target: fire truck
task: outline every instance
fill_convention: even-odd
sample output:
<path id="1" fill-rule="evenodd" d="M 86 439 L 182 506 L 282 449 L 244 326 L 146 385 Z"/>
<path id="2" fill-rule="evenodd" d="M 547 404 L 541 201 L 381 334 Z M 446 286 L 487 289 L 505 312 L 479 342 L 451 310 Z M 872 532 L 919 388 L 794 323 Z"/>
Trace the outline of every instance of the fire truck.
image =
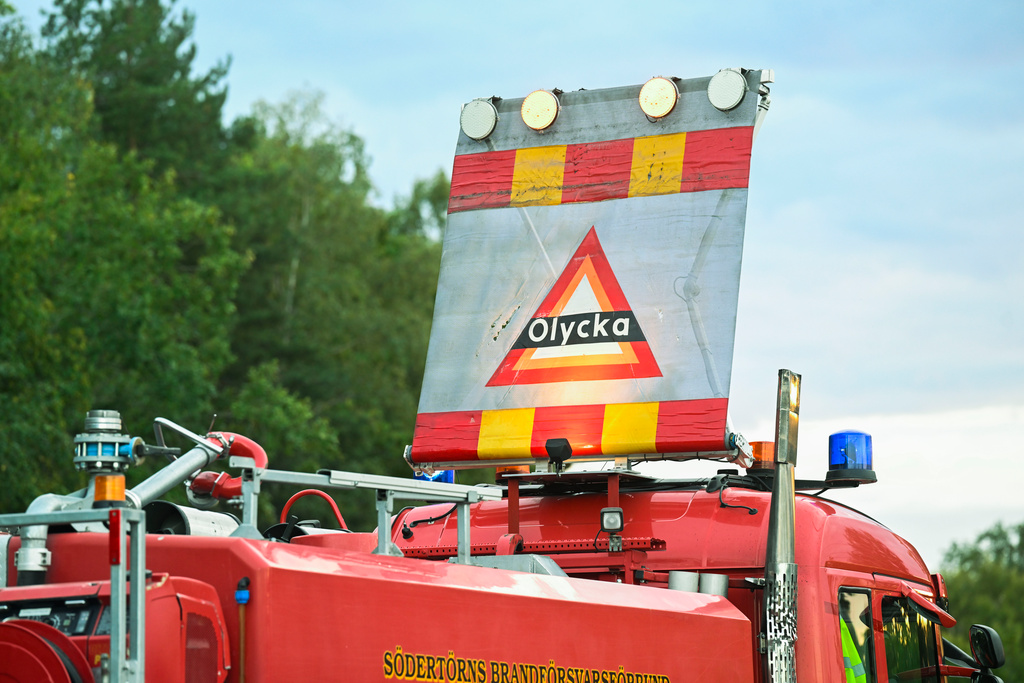
<path id="1" fill-rule="evenodd" d="M 828 491 L 875 482 L 871 435 L 853 431 L 832 434 L 824 478 L 796 478 L 801 375 L 779 370 L 774 441 L 748 443 L 728 419 L 728 403 L 751 149 L 768 106 L 772 71 L 729 68 L 704 78 L 655 77 L 640 86 L 572 91 L 538 90 L 518 99 L 475 99 L 462 107 L 433 327 L 412 444 L 404 452 L 408 478 L 324 469 L 310 473 L 276 470 L 256 434 L 200 433 L 158 416 L 150 440 L 129 433 L 116 409 L 89 410 L 69 459 L 88 481 L 79 492 L 42 494 L 25 510 L 0 516 L 0 680 L 24 682 L 425 681 L 437 683 L 629 683 L 946 680 L 958 677 L 992 683 L 1005 659 L 998 633 L 983 624 L 970 628 L 970 655 L 942 637 L 954 623 L 942 577 L 930 571 L 912 545 L 876 520 L 828 497 Z M 354 490 L 374 491 L 377 526 L 372 532 L 348 529 L 337 502 Z M 330 529 L 289 516 L 293 502 L 318 497 L 336 520 Z M 651 462 L 720 462 L 711 476 L 670 478 Z M 260 497 L 271 486 L 295 491 L 278 519 L 261 518 Z M 167 463 L 129 490 L 124 472 L 147 456 Z M 452 472 L 476 468 L 493 473 L 483 485 L 454 484 Z M 183 484 L 189 505 L 163 500 Z"/>

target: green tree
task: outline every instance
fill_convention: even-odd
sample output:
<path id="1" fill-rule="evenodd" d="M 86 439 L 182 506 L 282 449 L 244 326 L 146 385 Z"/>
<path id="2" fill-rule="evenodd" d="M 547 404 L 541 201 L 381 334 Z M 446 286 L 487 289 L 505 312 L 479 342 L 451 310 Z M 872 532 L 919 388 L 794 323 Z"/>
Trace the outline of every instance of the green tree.
<path id="1" fill-rule="evenodd" d="M 954 543 L 944 556 L 943 571 L 949 595 L 951 612 L 959 621 L 951 631 L 951 639 L 965 651 L 970 652 L 968 633 L 970 625 L 979 623 L 994 627 L 1000 634 L 1008 657 L 1006 666 L 996 672 L 1006 681 L 1024 680 L 1024 661 L 1018 655 L 1024 648 L 1024 603 L 1019 596 L 1024 595 L 1024 523 L 1006 527 L 1000 523 L 982 533 L 973 543 Z"/>
<path id="2" fill-rule="evenodd" d="M 187 195 L 209 201 L 216 181 L 231 152 L 220 120 L 227 89 L 223 84 L 231 60 L 224 60 L 205 74 L 193 75 L 192 70 L 197 48 L 191 41 L 196 16 L 186 10 L 176 14 L 173 0 L 165 6 L 160 0 L 56 0 L 42 31 L 54 59 L 90 82 L 94 91 L 95 119 L 99 140 L 115 144 L 123 152 L 135 152 L 139 158 L 153 161 L 153 173 L 159 177 L 171 168 L 177 172 L 179 186 Z"/>
<path id="3" fill-rule="evenodd" d="M 233 346 L 238 360 L 226 377 L 229 385 L 239 386 L 243 374 L 274 359 L 277 370 L 273 379 L 286 394 L 307 398 L 314 417 L 328 419 L 338 446 L 312 452 L 270 448 L 273 467 L 310 471 L 322 467 L 411 476 L 400 452 L 411 440 L 433 306 L 441 245 L 433 238 L 447 204 L 448 180 L 443 174 L 417 184 L 411 197 L 389 213 L 371 206 L 362 141 L 329 121 L 322 111 L 322 95 L 299 92 L 280 105 L 260 104 L 252 118 L 234 124 L 246 127 L 253 143 L 238 155 L 230 175 L 238 190 L 221 195 L 221 205 L 238 230 L 235 247 L 253 255 L 253 266 L 243 277 L 238 298 L 239 319 Z M 372 496 L 347 493 L 337 496 L 348 522 L 357 529 L 374 527 Z M 293 421 L 290 431 L 301 434 L 309 429 L 309 421 Z M 276 492 L 271 494 L 276 510 L 284 499 Z"/>
<path id="4" fill-rule="evenodd" d="M 69 419 L 87 406 L 87 387 L 84 374 L 84 341 L 80 334 L 58 327 L 58 308 L 48 290 L 54 260 L 60 249 L 59 234 L 52 220 L 68 193 L 69 171 L 80 148 L 90 109 L 88 89 L 35 53 L 28 34 L 19 18 L 9 16 L 9 8 L 0 7 L 0 281 L 4 289 L 0 302 L 0 442 L 3 446 L 0 475 L 5 484 L 0 491 L 0 510 L 22 509 L 39 491 L 70 488 L 77 482 L 68 464 L 72 458 Z"/>
<path id="5" fill-rule="evenodd" d="M 195 17 L 155 0 L 58 0 L 45 28 L 45 49 L 36 52 L 17 21 L 5 22 L 0 120 L 0 275 L 19 288 L 0 302 L 0 397 L 14 419 L 0 425 L 7 471 L 29 482 L 16 499 L 21 505 L 45 489 L 72 489 L 71 440 L 88 408 L 118 408 L 130 433 L 144 435 L 153 416 L 164 415 L 200 432 L 218 412 L 217 428 L 245 433 L 265 445 L 274 467 L 307 470 L 325 467 L 410 475 L 400 454 L 412 435 L 431 317 L 448 187 L 444 173 L 419 181 L 391 212 L 373 206 L 362 139 L 326 118 L 317 94 L 299 94 L 278 105 L 262 105 L 224 130 L 219 121 L 226 63 L 197 78 L 190 73 L 196 48 L 189 43 Z M 356 511 L 345 510 L 355 528 L 373 527 L 371 500 Z M 275 508 L 287 493 L 264 497 Z M 152 464 L 132 474 L 146 476 Z"/>
<path id="6" fill-rule="evenodd" d="M 443 171 L 439 170 L 431 178 L 415 180 L 411 195 L 406 198 L 399 198 L 389 216 L 391 234 L 425 236 L 434 241 L 439 241 L 443 235 L 447 214 L 447 208 L 451 186 L 450 181 Z"/>
<path id="7" fill-rule="evenodd" d="M 279 469 L 282 465 L 275 457 L 280 454 L 291 454 L 290 466 L 299 471 L 316 472 L 324 461 L 337 461 L 340 456 L 336 434 L 326 419 L 315 416 L 310 400 L 296 396 L 281 386 L 277 361 L 270 361 L 249 370 L 246 382 L 233 402 L 231 412 L 231 430 L 251 436 L 267 451 L 272 468 Z M 281 486 L 265 486 L 262 491 L 260 506 L 264 523 L 271 524 L 293 491 Z M 317 515 L 311 515 L 307 506 L 303 519 L 315 517 L 322 520 L 324 526 L 335 526 L 324 508 L 313 508 Z M 339 497 L 339 505 L 343 511 L 347 508 L 356 509 Z"/>
<path id="8" fill-rule="evenodd" d="M 430 222 L 429 193 L 421 191 L 393 213 L 371 206 L 366 157 L 361 139 L 332 122 L 322 111 L 322 95 L 298 92 L 280 105 L 259 104 L 252 118 L 235 123 L 235 135 L 252 141 L 238 151 L 219 201 L 225 215 L 237 228 L 235 247 L 252 255 L 252 268 L 243 276 L 237 299 L 239 316 L 233 343 L 237 360 L 225 377 L 228 386 L 241 387 L 250 369 L 276 359 L 281 388 L 309 400 L 314 416 L 329 420 L 340 450 L 323 452 L 318 466 L 409 475 L 400 453 L 411 438 L 429 331 L 440 245 L 425 234 Z M 304 468 L 312 464 L 287 452 L 271 455 L 276 467 Z M 372 505 L 352 518 L 371 523 Z M 448 185 L 444 176 L 430 184 Z"/>
<path id="9" fill-rule="evenodd" d="M 121 410 L 127 428 L 141 430 L 157 414 L 168 414 L 188 424 L 207 423 L 214 409 L 219 375 L 230 360 L 229 332 L 234 311 L 233 295 L 246 258 L 230 249 L 231 230 L 220 221 L 217 211 L 178 196 L 170 176 L 151 181 L 148 165 L 131 154 L 119 159 L 114 147 L 92 143 L 84 149 L 62 208 L 53 221 L 61 241 L 58 264 L 60 276 L 50 282 L 50 295 L 56 306 L 58 327 L 86 339 L 85 355 L 93 405 Z"/>
<path id="10" fill-rule="evenodd" d="M 18 507 L 45 490 L 62 490 L 73 484 L 71 434 L 80 430 L 85 409 L 114 408 L 122 411 L 127 431 L 142 433 L 154 415 L 169 414 L 188 423 L 210 420 L 220 373 L 230 359 L 229 335 L 235 287 L 246 260 L 230 248 L 231 232 L 214 210 L 179 196 L 172 172 L 153 178 L 152 163 L 91 139 L 90 86 L 45 53 L 35 52 L 19 21 L 7 20 L 0 34 L 0 97 L 4 98 L 0 113 L 0 275 L 11 292 L 0 305 L 0 393 L 5 411 L 2 429 L 5 475 L 19 475 L 23 487 L 12 493 L 11 505 Z"/>

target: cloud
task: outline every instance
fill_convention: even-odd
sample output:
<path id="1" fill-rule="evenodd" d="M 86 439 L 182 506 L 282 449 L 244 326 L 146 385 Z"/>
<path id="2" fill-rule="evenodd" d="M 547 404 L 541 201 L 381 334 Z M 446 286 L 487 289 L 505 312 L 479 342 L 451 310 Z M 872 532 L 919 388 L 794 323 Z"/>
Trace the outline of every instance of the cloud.
<path id="1" fill-rule="evenodd" d="M 945 411 L 928 414 L 896 414 L 862 413 L 824 419 L 807 416 L 806 394 L 801 406 L 796 475 L 800 479 L 823 480 L 828 466 L 828 438 L 831 433 L 853 429 L 872 434 L 874 467 L 879 482 L 852 489 L 830 491 L 822 495 L 865 513 L 912 543 L 932 570 L 937 572 L 943 555 L 953 542 L 971 542 L 982 531 L 998 523 L 1024 523 L 1024 500 L 1016 491 L 1024 449 L 1017 436 L 1024 430 L 1024 401 L 1019 404 Z M 713 474 L 724 465 L 705 462 L 682 463 L 647 463 L 641 470 L 659 477 L 697 478 Z M 774 440 L 774 422 L 771 413 L 740 430 L 750 440 Z"/>

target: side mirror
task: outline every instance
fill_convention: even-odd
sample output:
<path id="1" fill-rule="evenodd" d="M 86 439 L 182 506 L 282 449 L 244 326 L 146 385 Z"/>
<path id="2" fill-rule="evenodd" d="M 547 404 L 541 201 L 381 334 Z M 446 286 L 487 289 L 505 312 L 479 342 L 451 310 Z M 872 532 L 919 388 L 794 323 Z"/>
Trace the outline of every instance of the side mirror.
<path id="1" fill-rule="evenodd" d="M 1000 678 L 991 673 L 991 669 L 1001 667 L 1005 662 L 1005 656 L 1001 638 L 995 630 L 988 626 L 975 624 L 970 627 L 970 640 L 972 653 L 980 669 L 971 676 L 972 683 L 1003 683 Z"/>
<path id="2" fill-rule="evenodd" d="M 1002 667 L 1005 662 L 1005 655 L 1003 645 L 999 635 L 993 628 L 983 625 L 977 624 L 970 627 L 970 640 L 971 648 L 974 658 L 982 669 L 992 669 Z"/>

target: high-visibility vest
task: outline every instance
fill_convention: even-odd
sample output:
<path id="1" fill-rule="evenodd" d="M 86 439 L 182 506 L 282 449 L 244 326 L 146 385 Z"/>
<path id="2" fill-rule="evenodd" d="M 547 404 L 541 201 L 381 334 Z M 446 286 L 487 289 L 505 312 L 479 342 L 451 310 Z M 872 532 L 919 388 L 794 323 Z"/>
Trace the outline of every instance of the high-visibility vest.
<path id="1" fill-rule="evenodd" d="M 840 617 L 840 624 L 842 648 L 845 671 L 845 677 L 846 683 L 867 683 L 866 669 L 854 642 L 845 620 Z"/>

